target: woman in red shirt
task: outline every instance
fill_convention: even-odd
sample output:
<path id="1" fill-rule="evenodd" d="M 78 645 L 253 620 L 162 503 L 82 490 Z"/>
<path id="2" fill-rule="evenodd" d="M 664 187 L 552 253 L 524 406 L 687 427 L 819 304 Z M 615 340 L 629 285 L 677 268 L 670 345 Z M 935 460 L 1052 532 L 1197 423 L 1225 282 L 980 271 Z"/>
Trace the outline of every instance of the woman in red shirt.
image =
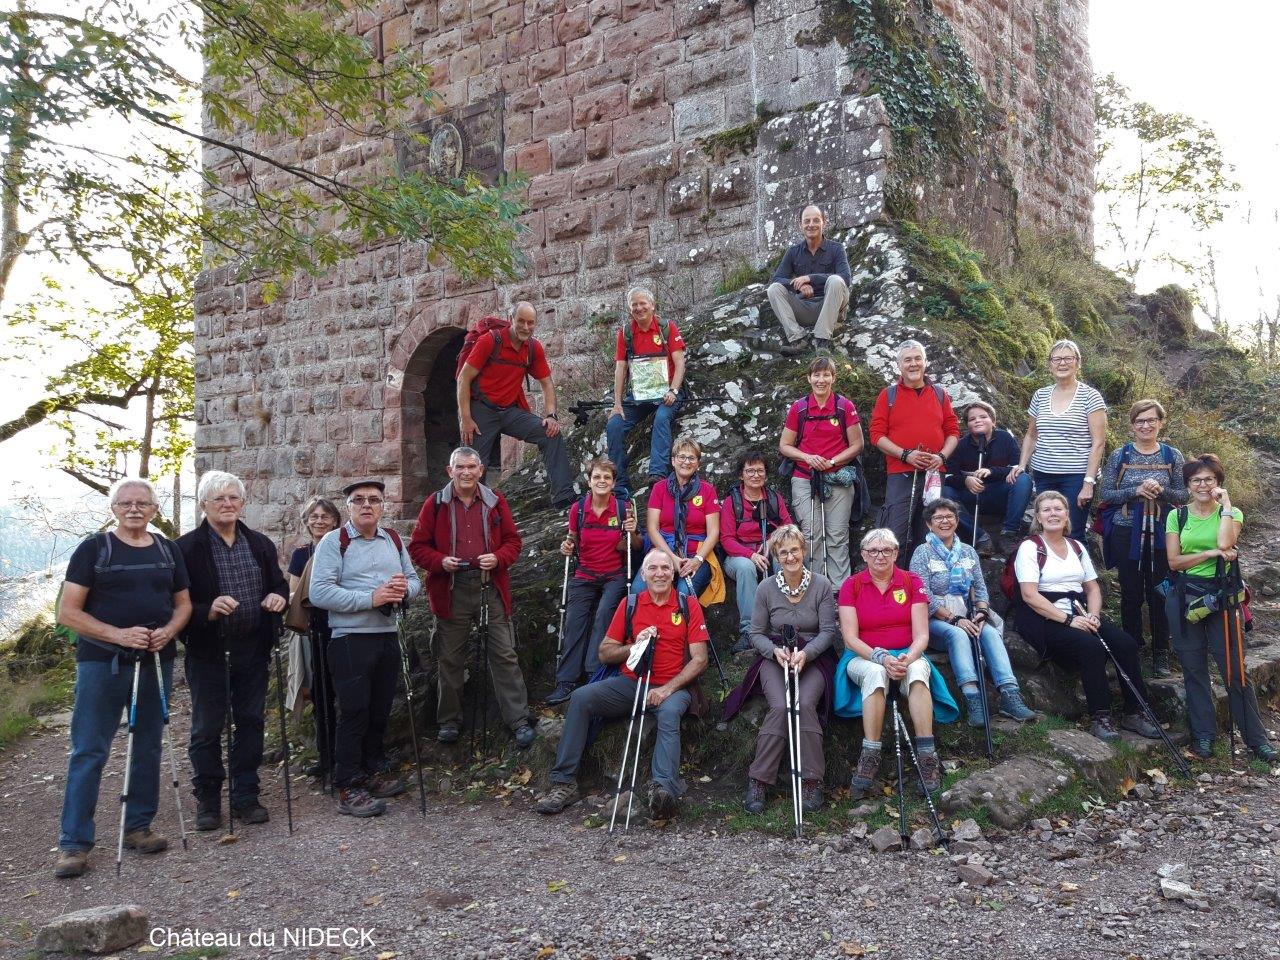
<path id="1" fill-rule="evenodd" d="M 933 736 L 934 698 L 939 698 L 938 720 L 953 721 L 959 713 L 943 681 L 924 654 L 928 645 L 928 595 L 919 577 L 894 565 L 900 548 L 894 532 L 884 527 L 869 531 L 862 539 L 861 552 L 867 568 L 846 580 L 839 593 L 839 617 L 846 651 L 837 670 L 836 712 L 843 716 L 862 716 L 864 736 L 860 758 L 851 783 L 852 797 L 858 800 L 870 793 L 880 766 L 882 729 L 890 680 L 897 681 L 905 693 L 916 738 L 916 751 L 925 788 L 932 792 L 941 786 L 941 765 Z"/>
<path id="2" fill-rule="evenodd" d="M 675 565 L 678 588 L 682 594 L 698 596 L 706 587 L 713 576 L 708 561 L 719 539 L 720 523 L 718 495 L 713 485 L 698 476 L 701 453 L 700 445 L 689 436 L 680 436 L 673 444 L 672 473 L 651 488 L 647 505 L 647 532 L 649 545 L 667 553 Z M 632 587 L 636 592 L 644 588 L 643 579 L 638 573 Z"/>

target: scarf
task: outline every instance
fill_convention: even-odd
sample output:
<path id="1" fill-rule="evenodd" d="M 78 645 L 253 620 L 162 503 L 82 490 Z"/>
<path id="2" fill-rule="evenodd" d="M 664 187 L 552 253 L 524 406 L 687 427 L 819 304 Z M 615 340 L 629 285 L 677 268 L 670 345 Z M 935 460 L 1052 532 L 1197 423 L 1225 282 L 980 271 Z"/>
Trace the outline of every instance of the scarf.
<path id="1" fill-rule="evenodd" d="M 936 534 L 929 532 L 926 536 L 926 542 L 934 554 L 947 564 L 949 577 L 947 594 L 967 597 L 973 582 L 973 572 L 961 565 L 964 544 L 958 535 L 953 538 L 953 546 L 949 551 Z"/>
<path id="2" fill-rule="evenodd" d="M 674 551 L 678 557 L 687 557 L 687 544 L 686 521 L 689 503 L 701 488 L 701 479 L 696 471 L 684 488 L 680 487 L 677 476 L 674 471 L 666 478 L 667 488 L 674 502 L 673 532 L 675 540 Z"/>

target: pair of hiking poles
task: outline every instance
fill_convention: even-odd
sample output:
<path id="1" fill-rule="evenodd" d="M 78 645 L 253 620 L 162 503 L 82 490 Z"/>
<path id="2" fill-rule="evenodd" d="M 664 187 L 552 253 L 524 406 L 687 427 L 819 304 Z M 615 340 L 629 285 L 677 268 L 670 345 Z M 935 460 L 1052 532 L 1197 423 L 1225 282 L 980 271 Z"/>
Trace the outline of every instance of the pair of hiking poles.
<path id="1" fill-rule="evenodd" d="M 786 722 L 793 817 L 796 839 L 802 839 L 804 823 L 802 764 L 802 744 L 800 718 L 800 670 L 791 665 L 791 658 L 798 649 L 796 631 L 792 625 L 784 625 L 782 629 L 783 646 L 788 658 L 782 665 L 784 680 L 784 705 Z"/>
<path id="2" fill-rule="evenodd" d="M 912 764 L 916 772 L 922 794 L 926 803 L 935 837 L 944 850 L 948 848 L 948 839 L 925 781 L 919 758 L 901 715 L 899 706 L 900 684 L 898 680 L 890 680 L 886 693 L 891 707 L 897 781 L 898 821 L 902 850 L 906 853 L 910 848 L 910 833 L 908 827 L 905 792 L 906 786 L 902 748 L 904 742 Z"/>
<path id="3" fill-rule="evenodd" d="M 125 765 L 122 789 L 120 795 L 120 811 L 116 858 L 116 873 L 118 878 L 121 873 L 127 806 L 130 790 L 132 769 L 131 765 L 137 722 L 137 713 L 141 664 L 148 657 L 153 659 L 164 735 L 169 761 L 172 787 L 183 849 L 189 849 L 180 793 L 178 768 L 171 734 L 169 705 L 165 690 L 163 672 L 158 651 L 151 651 L 139 656 L 132 657 L 132 671 L 131 692 L 127 718 L 128 729 L 126 743 Z"/>
<path id="4" fill-rule="evenodd" d="M 632 757 L 632 762 L 624 831 L 629 831 L 644 733 L 645 717 L 648 711 L 648 697 L 651 685 L 653 658 L 657 640 L 656 630 L 647 638 L 642 639 L 645 633 L 654 628 L 646 628 L 634 642 L 645 643 L 643 647 L 627 664 L 637 678 L 633 701 L 622 758 L 615 787 L 615 793 L 608 834 L 614 833 L 617 822 L 623 783 L 626 776 L 628 759 Z M 634 747 L 632 751 L 634 733 Z"/>
<path id="5" fill-rule="evenodd" d="M 559 614 L 558 644 L 556 661 L 558 667 L 564 654 L 564 641 L 567 604 L 567 594 L 570 578 L 573 555 L 566 555 L 564 559 L 564 566 Z M 630 592 L 633 576 L 633 560 L 630 542 L 630 533 L 624 529 L 620 532 L 624 538 L 625 567 L 627 591 Z M 634 501 L 628 498 L 628 513 L 634 516 Z"/>
<path id="6" fill-rule="evenodd" d="M 1244 619 L 1239 596 L 1243 589 L 1243 577 L 1238 575 L 1239 591 L 1231 581 L 1232 566 L 1219 559 L 1217 578 L 1219 603 L 1224 646 L 1223 676 L 1228 695 L 1227 718 L 1231 759 L 1236 757 L 1236 729 L 1233 699 L 1243 712 L 1246 708 L 1246 693 L 1250 682 L 1245 662 Z M 1239 566 L 1234 568 L 1239 575 Z"/>

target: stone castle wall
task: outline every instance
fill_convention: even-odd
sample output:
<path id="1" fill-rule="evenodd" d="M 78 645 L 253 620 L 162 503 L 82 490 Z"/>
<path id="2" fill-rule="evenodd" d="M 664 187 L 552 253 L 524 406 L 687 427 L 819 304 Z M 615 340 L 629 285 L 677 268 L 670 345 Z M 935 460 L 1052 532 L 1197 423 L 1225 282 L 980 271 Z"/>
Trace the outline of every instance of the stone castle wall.
<path id="1" fill-rule="evenodd" d="M 452 366 L 465 324 L 522 297 L 534 301 L 561 388 L 579 391 L 606 380 L 612 363 L 599 345 L 629 286 L 640 281 L 657 290 L 660 310 L 670 316 L 712 294 L 728 270 L 766 261 L 791 239 L 801 205 L 822 196 L 836 225 L 855 226 L 880 217 L 890 140 L 880 99 L 857 96 L 844 48 L 811 35 L 826 0 L 491 0 L 381 0 L 354 25 L 382 55 L 409 53 L 434 67 L 439 102 L 415 117 L 446 164 L 456 156 L 486 177 L 515 171 L 529 178 L 525 276 L 509 286 L 469 285 L 427 260 L 417 244 L 392 244 L 365 251 L 322 277 L 297 279 L 270 305 L 254 283 L 237 283 L 226 268 L 204 273 L 197 288 L 197 468 L 228 468 L 250 482 L 255 521 L 271 532 L 293 531 L 296 507 L 312 493 L 331 493 L 352 477 L 374 474 L 388 478 L 389 517 L 412 517 L 427 492 L 441 482 L 441 457 L 456 440 Z M 1025 144 L 1011 162 L 1027 222 L 1087 232 L 1089 211 L 1053 184 L 1070 184 L 1073 197 L 1092 190 L 1072 148 L 1081 109 L 1056 115 L 1043 130 L 1050 146 L 1026 139 L 1029 77 L 1041 78 L 1020 39 L 1017 57 L 999 58 L 1000 39 L 1030 23 L 1083 32 L 1083 0 L 938 0 L 938 9 L 952 18 L 995 100 L 1008 108 L 1010 144 Z M 387 160 L 351 132 L 328 128 L 295 143 L 256 143 L 257 148 L 335 172 Z M 234 187 L 231 158 L 210 150 L 205 162 Z M 409 170 L 433 162 L 420 151 L 400 149 L 395 161 Z M 961 186 L 947 200 L 966 213 L 976 206 Z M 1050 76 L 1062 102 L 1078 76 Z M 1008 17 L 1005 33 L 981 26 Z M 992 209 L 1009 201 L 995 189 Z M 1069 95 L 1087 104 L 1087 89 Z"/>

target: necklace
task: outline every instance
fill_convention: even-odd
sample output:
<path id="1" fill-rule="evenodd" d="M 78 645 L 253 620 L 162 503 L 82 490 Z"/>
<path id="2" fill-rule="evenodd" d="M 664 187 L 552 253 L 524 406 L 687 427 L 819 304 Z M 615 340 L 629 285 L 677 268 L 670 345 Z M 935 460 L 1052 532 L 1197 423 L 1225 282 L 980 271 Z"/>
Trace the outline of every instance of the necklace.
<path id="1" fill-rule="evenodd" d="M 810 585 L 812 576 L 810 570 L 804 569 L 800 584 L 797 587 L 793 588 L 788 585 L 786 581 L 784 572 L 780 571 L 775 577 L 775 581 L 780 590 L 787 596 L 792 598 L 802 596 L 806 591 Z"/>

